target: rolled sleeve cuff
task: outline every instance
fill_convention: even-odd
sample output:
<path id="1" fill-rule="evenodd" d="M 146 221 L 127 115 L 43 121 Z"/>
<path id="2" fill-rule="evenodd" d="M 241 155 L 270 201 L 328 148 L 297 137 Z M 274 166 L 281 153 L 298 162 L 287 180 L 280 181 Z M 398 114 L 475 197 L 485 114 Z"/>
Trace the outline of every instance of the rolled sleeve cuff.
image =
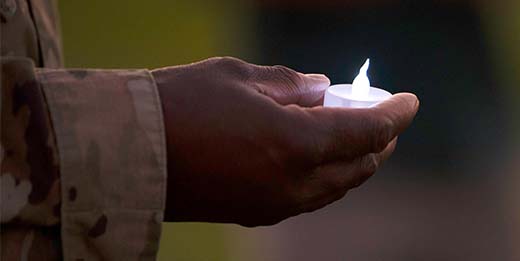
<path id="1" fill-rule="evenodd" d="M 59 152 L 62 199 L 61 216 L 63 254 L 65 260 L 89 260 L 98 259 L 121 260 L 155 260 L 159 242 L 165 204 L 166 188 L 166 148 L 162 110 L 156 84 L 148 70 L 91 70 L 39 69 L 37 75 L 47 102 Z"/>

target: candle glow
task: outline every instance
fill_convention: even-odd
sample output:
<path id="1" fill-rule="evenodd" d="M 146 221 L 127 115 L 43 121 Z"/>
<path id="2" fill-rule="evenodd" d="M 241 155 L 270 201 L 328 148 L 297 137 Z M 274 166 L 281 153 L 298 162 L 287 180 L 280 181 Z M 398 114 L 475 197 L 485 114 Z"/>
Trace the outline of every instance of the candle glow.
<path id="1" fill-rule="evenodd" d="M 361 99 L 365 98 L 369 95 L 370 87 L 370 81 L 367 75 L 367 72 L 369 68 L 370 63 L 370 59 L 367 59 L 366 61 L 361 68 L 360 67 L 359 73 L 355 78 L 352 84 L 352 94 L 354 97 L 361 98 Z"/>
<path id="2" fill-rule="evenodd" d="M 324 106 L 327 107 L 361 108 L 369 108 L 392 96 L 390 93 L 382 89 L 370 86 L 370 81 L 367 75 L 367 72 L 369 68 L 370 61 L 368 58 L 360 69 L 352 84 L 338 84 L 330 86 L 325 92 L 324 101 Z"/>

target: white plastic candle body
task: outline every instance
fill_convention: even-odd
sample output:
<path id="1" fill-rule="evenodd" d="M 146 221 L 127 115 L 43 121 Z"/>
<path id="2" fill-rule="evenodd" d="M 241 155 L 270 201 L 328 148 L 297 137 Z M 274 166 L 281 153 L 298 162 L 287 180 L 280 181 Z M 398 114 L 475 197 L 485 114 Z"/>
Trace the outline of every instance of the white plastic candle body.
<path id="1" fill-rule="evenodd" d="M 337 107 L 360 108 L 365 108 L 370 107 L 392 96 L 390 92 L 370 86 L 370 82 L 367 73 L 370 63 L 370 59 L 367 59 L 359 71 L 359 73 L 354 80 L 352 84 L 339 84 L 330 86 L 326 91 L 324 99 L 324 107 Z"/>
<path id="2" fill-rule="evenodd" d="M 375 105 L 380 102 L 389 98 L 392 94 L 382 89 L 370 87 L 368 94 L 364 97 L 360 97 L 356 95 L 353 95 L 353 85 L 349 84 L 339 84 L 331 86 L 326 90 L 324 100 L 324 107 L 336 107 L 359 108 L 367 108 Z"/>

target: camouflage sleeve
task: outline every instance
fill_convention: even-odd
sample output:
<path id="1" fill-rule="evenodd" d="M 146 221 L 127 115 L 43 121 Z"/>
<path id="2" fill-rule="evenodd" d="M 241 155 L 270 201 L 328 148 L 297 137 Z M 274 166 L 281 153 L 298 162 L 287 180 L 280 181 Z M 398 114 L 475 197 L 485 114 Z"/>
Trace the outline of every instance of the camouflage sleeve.
<path id="1" fill-rule="evenodd" d="M 102 260 L 153 260 L 157 251 L 165 204 L 166 182 L 166 148 L 161 105 L 153 76 L 146 70 L 88 70 L 38 69 L 37 76 L 47 101 L 56 137 L 60 161 L 61 188 L 62 194 L 61 221 L 63 252 L 66 259 Z"/>
<path id="2" fill-rule="evenodd" d="M 1 219 L 2 223 L 10 222 L 35 224 L 40 225 L 53 225 L 59 223 L 60 195 L 58 160 L 54 137 L 44 98 L 34 73 L 32 61 L 28 59 L 2 58 L 2 93 L 1 120 L 2 124 L 1 133 L 1 194 L 2 198 Z"/>
<path id="3" fill-rule="evenodd" d="M 59 165 L 55 141 L 45 100 L 33 69 L 33 61 L 25 58 L 6 58 L 2 57 L 0 61 L 1 75 L 1 106 L 0 179 L 1 231 L 0 235 L 1 243 L 0 260 L 41 260 L 42 255 L 51 260 L 60 259 L 61 253 L 59 220 L 60 222 L 60 205 L 61 199 L 59 173 Z"/>
<path id="4" fill-rule="evenodd" d="M 165 204 L 166 182 L 166 148 L 161 106 L 154 79 L 147 70 L 92 70 L 34 69 L 28 60 L 24 60 L 25 66 L 9 71 L 9 66 L 4 66 L 1 76 L 8 75 L 7 80 L 2 79 L 2 98 L 9 97 L 2 102 L 2 143 L 4 160 L 2 166 L 2 197 L 6 186 L 10 194 L 7 200 L 2 199 L 2 213 L 5 205 L 9 206 L 10 216 L 2 214 L 2 223 L 26 220 L 28 225 L 60 223 L 62 257 L 67 260 L 154 260 L 158 246 Z M 37 154 L 30 154 L 34 143 L 41 147 Z M 30 132 L 38 133 L 39 140 L 32 140 Z M 4 128 L 4 114 L 7 122 L 17 123 Z M 7 143 L 19 148 L 20 152 L 12 151 Z M 37 103 L 29 89 L 38 94 L 39 99 Z M 9 138 L 4 139 L 4 129 L 14 129 L 7 131 Z M 38 113 L 48 113 L 46 117 L 37 117 Z M 12 167 L 8 163 L 11 158 L 14 162 Z M 40 234 L 31 234 L 34 239 Z M 20 102 L 18 96 L 27 103 Z M 34 117 L 39 119 L 32 123 Z"/>

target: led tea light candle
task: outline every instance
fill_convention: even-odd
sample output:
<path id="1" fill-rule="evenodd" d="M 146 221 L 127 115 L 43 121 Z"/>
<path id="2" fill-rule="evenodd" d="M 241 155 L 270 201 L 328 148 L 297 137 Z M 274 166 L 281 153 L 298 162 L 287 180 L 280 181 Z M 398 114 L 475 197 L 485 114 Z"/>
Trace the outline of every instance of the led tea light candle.
<path id="1" fill-rule="evenodd" d="M 365 63 L 361 68 L 358 75 L 354 80 L 352 84 L 339 84 L 330 86 L 326 91 L 324 99 L 324 107 L 337 107 L 360 108 L 365 108 L 370 107 L 392 96 L 392 94 L 382 89 L 370 87 L 370 82 L 367 73 L 371 59 L 367 59 Z"/>

